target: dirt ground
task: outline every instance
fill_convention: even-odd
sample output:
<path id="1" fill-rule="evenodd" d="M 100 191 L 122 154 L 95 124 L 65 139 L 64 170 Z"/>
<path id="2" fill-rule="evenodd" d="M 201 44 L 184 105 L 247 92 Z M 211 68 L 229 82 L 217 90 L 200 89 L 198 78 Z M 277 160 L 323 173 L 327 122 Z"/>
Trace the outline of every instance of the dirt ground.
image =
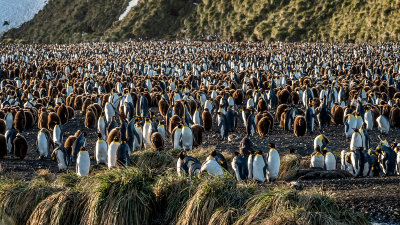
<path id="1" fill-rule="evenodd" d="M 381 223 L 400 224 L 400 176 L 394 177 L 354 178 L 345 179 L 325 180 L 299 181 L 304 188 L 321 188 L 324 190 L 332 192 L 337 198 L 341 202 L 345 205 L 368 215 L 372 221 Z M 4 176 L 11 177 L 15 179 L 30 180 L 34 176 L 35 172 L 41 169 L 47 169 L 51 172 L 56 173 L 58 172 L 57 164 L 49 159 L 39 160 L 35 145 L 38 128 L 34 128 L 26 132 L 30 149 L 25 160 L 20 160 L 12 156 L 8 156 L 0 160 L 0 174 Z M 317 131 L 313 134 L 298 138 L 294 136 L 293 132 L 286 133 L 278 127 L 276 120 L 274 130 L 270 131 L 267 137 L 262 138 L 256 135 L 252 140 L 256 147 L 261 150 L 268 150 L 267 144 L 270 142 L 276 143 L 277 148 L 281 155 L 287 154 L 289 147 L 295 147 L 300 155 L 305 156 L 309 156 L 313 151 L 313 139 L 320 133 Z M 222 151 L 228 151 L 232 152 L 239 149 L 240 140 L 245 136 L 245 131 L 242 124 L 240 124 L 235 134 L 239 135 L 238 139 L 228 143 L 228 141 L 221 142 L 217 140 L 218 136 L 215 131 L 204 135 L 203 147 L 216 145 L 216 148 Z M 340 153 L 340 151 L 349 147 L 349 141 L 346 142 L 344 136 L 344 125 L 339 126 L 331 125 L 324 133 L 330 140 L 329 147 L 336 153 Z M 74 134 L 78 129 L 85 130 L 84 125 L 84 119 L 81 112 L 76 112 L 76 117 L 68 122 L 64 127 L 65 128 L 64 141 L 69 136 Z M 94 149 L 96 140 L 95 131 L 88 131 L 87 142 L 87 148 L 91 156 L 93 166 L 95 164 L 94 157 Z M 375 130 L 370 132 L 371 140 L 371 146 L 375 147 L 378 143 L 378 132 Z M 392 129 L 387 138 L 391 141 L 399 137 L 399 129 Z M 167 148 L 171 146 L 168 138 Z"/>

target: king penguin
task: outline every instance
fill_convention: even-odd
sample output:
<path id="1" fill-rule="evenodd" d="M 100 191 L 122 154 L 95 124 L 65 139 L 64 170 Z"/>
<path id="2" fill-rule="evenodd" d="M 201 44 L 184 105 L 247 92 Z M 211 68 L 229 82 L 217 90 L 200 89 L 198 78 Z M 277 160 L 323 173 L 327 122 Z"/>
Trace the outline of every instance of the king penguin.
<path id="1" fill-rule="evenodd" d="M 321 152 L 320 146 L 316 146 L 314 151 L 311 156 L 311 160 L 310 167 L 313 168 L 319 168 L 324 169 L 324 165 L 325 161 L 323 154 Z"/>
<path id="2" fill-rule="evenodd" d="M 199 178 L 200 178 L 202 173 L 206 172 L 210 175 L 220 177 L 222 177 L 224 173 L 223 172 L 222 166 L 218 163 L 216 158 L 217 156 L 217 152 L 214 150 L 207 158 L 205 162 L 203 163 L 200 171 Z"/>
<path id="3" fill-rule="evenodd" d="M 117 156 L 118 164 L 121 165 L 125 166 L 129 166 L 130 162 L 130 156 L 129 158 L 130 152 L 129 145 L 127 143 L 126 139 L 122 139 L 122 143 L 118 146 L 117 152 Z"/>
<path id="4" fill-rule="evenodd" d="M 253 159 L 252 168 L 252 178 L 257 181 L 261 182 L 265 182 L 266 178 L 267 165 L 266 161 L 265 156 L 262 151 L 257 151 L 256 154 Z"/>
<path id="5" fill-rule="evenodd" d="M 42 128 L 39 132 L 37 138 L 37 145 L 39 153 L 39 157 L 40 159 L 47 158 L 50 150 L 51 145 L 50 138 L 45 130 L 45 128 Z"/>
<path id="6" fill-rule="evenodd" d="M 232 161 L 231 165 L 235 173 L 237 180 L 240 182 L 247 179 L 248 173 L 248 169 L 246 159 L 241 156 L 239 152 L 235 151 L 234 153 L 234 157 Z"/>
<path id="7" fill-rule="evenodd" d="M 182 137 L 182 125 L 180 124 L 175 128 L 174 129 L 171 135 L 172 139 L 173 148 L 176 149 L 182 149 L 181 139 Z"/>
<path id="8" fill-rule="evenodd" d="M 276 146 L 273 142 L 269 144 L 270 150 L 268 154 L 267 165 L 267 180 L 270 182 L 275 180 L 278 178 L 280 166 L 280 157 L 278 151 L 276 150 Z"/>
<path id="9" fill-rule="evenodd" d="M 192 150 L 193 146 L 193 133 L 191 128 L 185 125 L 184 125 L 182 129 L 182 146 L 184 150 Z"/>
<path id="10" fill-rule="evenodd" d="M 199 161 L 196 158 L 189 156 L 188 157 L 184 151 L 181 151 L 177 162 L 177 170 L 178 176 L 185 176 L 189 175 L 189 171 L 190 167 L 194 164 L 200 164 L 200 168 L 201 166 L 201 165 Z"/>
<path id="11" fill-rule="evenodd" d="M 78 176 L 86 176 L 89 174 L 90 164 L 90 159 L 88 151 L 86 151 L 85 147 L 82 146 L 78 154 L 77 159 L 76 168 L 76 172 Z"/>
<path id="12" fill-rule="evenodd" d="M 95 152 L 96 160 L 97 164 L 104 164 L 104 166 L 107 162 L 107 144 L 105 140 L 103 138 L 101 133 L 99 132 L 97 133 L 96 134 L 98 139 L 97 139 L 95 147 Z"/>
<path id="13" fill-rule="evenodd" d="M 59 171 L 65 171 L 68 167 L 69 159 L 68 161 L 67 154 L 67 150 L 61 145 L 54 149 L 51 156 L 52 161 L 53 161 L 57 162 Z"/>
<path id="14" fill-rule="evenodd" d="M 119 138 L 117 137 L 115 137 L 108 147 L 108 151 L 107 160 L 108 161 L 107 165 L 109 169 L 116 166 L 117 156 L 117 151 L 120 144 L 119 142 Z"/>
<path id="15" fill-rule="evenodd" d="M 325 155 L 324 164 L 325 162 L 325 169 L 329 171 L 330 170 L 336 170 L 336 158 L 334 154 L 325 147 L 323 150 L 323 151 Z"/>
<path id="16" fill-rule="evenodd" d="M 353 150 L 354 150 L 358 148 L 362 148 L 363 146 L 363 141 L 362 136 L 359 130 L 358 129 L 354 129 L 354 133 L 352 135 L 350 145 L 350 149 Z"/>

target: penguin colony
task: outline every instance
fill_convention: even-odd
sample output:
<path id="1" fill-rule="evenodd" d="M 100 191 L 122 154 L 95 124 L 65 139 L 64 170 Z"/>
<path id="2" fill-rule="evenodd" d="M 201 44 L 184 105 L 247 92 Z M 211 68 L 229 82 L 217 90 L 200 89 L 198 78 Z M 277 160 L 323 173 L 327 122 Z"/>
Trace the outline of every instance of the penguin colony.
<path id="1" fill-rule="evenodd" d="M 240 44 L 193 42 L 166 42 L 167 49 L 154 42 L 137 42 L 106 44 L 83 44 L 79 47 L 68 45 L 30 46 L 3 46 L 0 51 L 0 158 L 15 157 L 23 160 L 27 154 L 37 156 L 40 160 L 53 159 L 61 172 L 75 165 L 78 176 L 86 176 L 90 173 L 91 155 L 97 164 L 105 164 L 109 168 L 130 165 L 130 155 L 135 151 L 151 148 L 161 151 L 172 147 L 181 151 L 177 160 L 177 171 L 179 175 L 202 176 L 206 174 L 221 176 L 227 172 L 228 164 L 220 152 L 213 150 L 203 164 L 187 154 L 216 133 L 220 144 L 242 136 L 239 152 L 233 152 L 232 168 L 238 181 L 252 179 L 260 182 L 277 180 L 279 173 L 281 148 L 272 139 L 270 145 L 256 150 L 251 141 L 257 138 L 266 138 L 276 130 L 283 130 L 285 135 L 300 138 L 306 135 L 315 135 L 310 167 L 331 170 L 337 169 L 337 165 L 355 176 L 399 175 L 400 155 L 400 144 L 385 137 L 400 126 L 400 101 L 399 78 L 400 64 L 394 53 L 398 46 L 388 45 L 381 47 L 365 45 L 297 44 L 281 44 L 277 53 L 277 44 L 245 43 Z M 333 126 L 340 126 L 343 130 L 343 141 L 349 142 L 349 148 L 340 152 L 340 161 L 329 145 L 329 137 L 323 134 Z M 81 130 L 75 129 L 69 137 L 65 135 L 65 128 L 78 114 L 83 116 Z M 35 130 L 36 144 L 28 144 L 26 132 Z M 97 135 L 95 146 L 87 145 L 88 133 Z M 379 134 L 380 142 L 379 146 L 371 146 L 371 136 Z M 289 156 L 296 158 L 295 150 L 291 148 Z"/>

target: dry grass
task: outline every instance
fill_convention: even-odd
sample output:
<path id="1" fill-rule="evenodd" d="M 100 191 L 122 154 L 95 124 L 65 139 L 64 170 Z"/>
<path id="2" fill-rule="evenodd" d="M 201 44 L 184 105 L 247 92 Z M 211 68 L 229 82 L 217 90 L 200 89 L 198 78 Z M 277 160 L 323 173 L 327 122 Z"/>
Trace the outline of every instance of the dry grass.
<path id="1" fill-rule="evenodd" d="M 86 201 L 84 194 L 76 191 L 71 191 L 67 190 L 56 193 L 48 197 L 40 203 L 38 205 L 32 213 L 27 223 L 27 224 L 38 225 L 49 225 L 76 224 L 80 224 L 81 216 L 83 207 Z"/>
<path id="2" fill-rule="evenodd" d="M 243 204 L 251 195 L 254 191 L 254 185 L 237 185 L 237 184 L 234 178 L 229 176 L 224 178 L 208 177 L 201 182 L 198 186 L 196 192 L 184 205 L 179 214 L 177 224 L 180 225 L 198 225 L 209 224 L 211 219 L 216 220 L 218 216 L 213 216 L 214 213 L 222 214 L 216 210 L 222 207 L 229 209 L 239 209 Z M 237 218 L 233 217 L 225 219 L 235 220 Z"/>
<path id="3" fill-rule="evenodd" d="M 134 168 L 118 169 L 106 171 L 93 177 L 89 177 L 80 183 L 84 183 L 82 187 L 85 192 L 88 192 L 88 200 L 84 208 L 82 219 L 87 224 L 103 224 L 107 225 L 116 224 L 149 224 L 151 219 L 152 212 L 154 205 L 154 195 L 150 186 L 151 178 L 151 174 L 146 170 L 141 170 Z"/>
<path id="4" fill-rule="evenodd" d="M 148 149 L 144 150 L 136 151 L 131 155 L 131 161 L 133 165 L 139 168 L 144 168 L 152 170 L 153 173 L 159 174 L 163 172 L 168 168 L 174 168 L 176 165 L 176 163 L 179 153 L 177 150 L 173 150 L 173 149 L 166 151 L 158 151 L 154 149 Z"/>
<path id="5" fill-rule="evenodd" d="M 283 160 L 281 161 L 278 179 L 279 180 L 289 181 L 295 177 L 297 172 L 300 168 L 301 160 L 300 158 L 293 158 L 289 159 L 283 158 Z"/>
<path id="6" fill-rule="evenodd" d="M 180 177 L 176 174 L 175 170 L 170 170 L 164 175 L 158 177 L 155 184 L 154 183 L 153 189 L 156 199 L 156 204 L 157 216 L 156 220 L 159 220 L 159 224 L 175 224 L 177 219 L 177 215 L 183 203 L 187 201 L 190 197 L 194 195 L 197 186 L 200 181 L 197 179 L 191 180 L 185 177 Z"/>
<path id="7" fill-rule="evenodd" d="M 16 181 L 9 179 L 2 179 L 0 183 L 0 208 L 3 208 L 6 214 L 17 224 L 25 224 L 29 218 L 29 217 L 37 205 L 43 200 L 50 195 L 60 190 L 54 187 L 43 177 L 37 177 L 29 183 L 24 182 L 20 181 Z"/>
<path id="8" fill-rule="evenodd" d="M 251 198 L 246 204 L 246 213 L 235 223 L 244 225 L 257 224 L 327 224 L 369 224 L 368 220 L 362 214 L 347 210 L 333 200 L 329 194 L 319 191 L 314 190 L 310 191 L 304 191 L 300 192 L 286 187 L 277 187 L 273 189 L 257 195 Z"/>

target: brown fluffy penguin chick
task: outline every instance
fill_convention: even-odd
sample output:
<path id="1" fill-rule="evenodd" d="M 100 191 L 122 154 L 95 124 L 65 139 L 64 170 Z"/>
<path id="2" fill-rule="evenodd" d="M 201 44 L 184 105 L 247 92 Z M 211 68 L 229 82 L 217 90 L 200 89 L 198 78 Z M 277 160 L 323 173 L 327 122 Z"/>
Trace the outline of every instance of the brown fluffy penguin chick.
<path id="1" fill-rule="evenodd" d="M 34 118 L 31 112 L 27 110 L 24 110 L 24 112 L 26 120 L 26 124 L 25 129 L 29 129 L 33 127 L 35 123 Z"/>
<path id="2" fill-rule="evenodd" d="M 75 141 L 77 138 L 78 137 L 74 135 L 70 135 L 72 136 L 69 136 L 66 140 L 64 144 L 64 148 L 66 149 L 69 154 L 71 154 L 72 150 L 72 146 Z"/>
<path id="3" fill-rule="evenodd" d="M 0 134 L 0 159 L 4 158 L 4 157 L 7 153 L 7 142 L 5 136 L 2 134 Z"/>
<path id="4" fill-rule="evenodd" d="M 25 114 L 23 110 L 19 110 L 16 114 L 14 118 L 14 128 L 19 132 L 23 132 L 25 129 L 26 123 L 26 119 Z"/>
<path id="5" fill-rule="evenodd" d="M 121 128 L 117 127 L 113 129 L 112 129 L 108 135 L 107 140 L 107 146 L 109 146 L 116 136 L 117 137 L 118 137 L 119 140 L 121 138 L 121 134 L 120 129 Z"/>
<path id="6" fill-rule="evenodd" d="M 91 129 L 95 129 L 97 124 L 96 117 L 96 116 L 92 109 L 91 111 L 90 109 L 86 111 L 85 119 L 84 123 L 86 128 Z"/>
<path id="7" fill-rule="evenodd" d="M 244 97 L 243 91 L 238 89 L 238 90 L 235 91 L 232 96 L 234 100 L 234 103 L 237 105 L 242 105 Z"/>
<path id="8" fill-rule="evenodd" d="M 203 136 L 203 132 L 205 131 L 204 127 L 198 124 L 194 124 L 196 125 L 192 125 L 191 128 L 193 135 L 194 140 L 193 144 L 194 146 L 198 146 L 202 144 Z"/>
<path id="9" fill-rule="evenodd" d="M 67 105 L 68 115 L 69 117 L 67 118 L 71 119 L 75 117 L 75 111 L 72 107 L 68 106 Z"/>
<path id="10" fill-rule="evenodd" d="M 182 101 L 177 101 L 174 106 L 174 109 L 175 115 L 180 116 L 178 117 L 183 118 L 185 115 L 185 109 L 183 104 Z"/>
<path id="11" fill-rule="evenodd" d="M 390 112 L 390 122 L 391 126 L 396 127 L 400 127 L 400 108 L 399 108 L 396 106 L 392 107 L 392 108 Z"/>
<path id="12" fill-rule="evenodd" d="M 273 129 L 274 121 L 273 117 L 271 113 L 267 111 L 266 110 L 263 114 L 263 116 L 268 118 L 270 122 L 270 130 L 271 130 Z"/>
<path id="13" fill-rule="evenodd" d="M 61 122 L 60 118 L 59 117 L 56 112 L 51 112 L 48 116 L 48 129 L 52 131 L 54 127 L 56 124 L 60 124 Z"/>
<path id="14" fill-rule="evenodd" d="M 28 150 L 28 144 L 26 139 L 21 135 L 17 135 L 15 139 L 14 140 L 13 144 L 14 152 L 15 156 L 19 157 L 21 160 L 24 159 Z"/>
<path id="15" fill-rule="evenodd" d="M 86 98 L 84 102 L 83 103 L 82 107 L 81 108 L 82 112 L 86 112 L 86 110 L 88 107 L 88 106 L 92 104 L 92 102 L 90 98 Z"/>
<path id="16" fill-rule="evenodd" d="M 74 101 L 74 110 L 81 110 L 83 105 L 83 103 L 82 96 L 80 95 L 76 97 Z"/>
<path id="17" fill-rule="evenodd" d="M 307 126 L 306 122 L 306 118 L 303 116 L 296 116 L 293 127 L 295 136 L 298 137 L 304 136 L 306 132 Z"/>
<path id="18" fill-rule="evenodd" d="M 157 132 L 155 132 L 151 135 L 151 139 L 152 147 L 157 150 L 160 151 L 164 150 L 164 140 L 161 134 Z"/>
<path id="19" fill-rule="evenodd" d="M 289 102 L 291 94 L 290 93 L 287 89 L 282 89 L 284 90 L 279 91 L 277 95 L 279 103 L 282 104 L 287 104 Z"/>
<path id="20" fill-rule="evenodd" d="M 166 100 L 162 99 L 160 99 L 158 103 L 158 106 L 161 116 L 165 118 L 167 114 L 169 107 L 169 106 Z"/>
<path id="21" fill-rule="evenodd" d="M 0 134 L 5 135 L 6 131 L 6 124 L 5 120 L 1 119 L 0 120 Z"/>
<path id="22" fill-rule="evenodd" d="M 337 125 L 343 124 L 344 116 L 344 112 L 343 108 L 339 105 L 334 105 L 332 108 L 331 113 L 333 116 L 333 122 Z"/>
<path id="23" fill-rule="evenodd" d="M 172 132 L 176 126 L 178 126 L 181 122 L 181 120 L 179 116 L 177 115 L 175 115 L 171 117 L 169 123 L 169 127 L 168 129 L 171 134 Z"/>
<path id="24" fill-rule="evenodd" d="M 270 127 L 270 119 L 267 117 L 263 117 L 257 124 L 257 130 L 258 134 L 262 137 L 264 137 L 268 134 Z"/>
<path id="25" fill-rule="evenodd" d="M 288 109 L 288 105 L 286 104 L 282 104 L 278 106 L 276 112 L 276 118 L 279 123 L 281 120 L 281 116 L 283 112 L 284 112 L 287 107 Z"/>
<path id="26" fill-rule="evenodd" d="M 39 129 L 44 129 L 42 128 L 48 129 L 48 114 L 45 108 L 42 108 L 39 117 L 38 125 Z"/>
<path id="27" fill-rule="evenodd" d="M 211 114 L 208 109 L 207 107 L 206 110 L 205 108 L 202 114 L 202 118 L 205 132 L 206 131 L 210 131 L 212 128 L 213 119 Z"/>
<path id="28" fill-rule="evenodd" d="M 63 125 L 67 123 L 69 118 L 69 113 L 66 105 L 65 104 L 61 104 L 61 105 L 57 110 L 57 115 L 59 116 L 60 120 Z"/>
<path id="29" fill-rule="evenodd" d="M 293 104 L 297 105 L 299 103 L 300 97 L 297 91 L 292 91 L 291 95 L 292 101 Z"/>
<path id="30" fill-rule="evenodd" d="M 262 98 L 259 98 L 257 105 L 257 110 L 258 112 L 262 112 L 267 110 L 267 105 L 266 101 Z"/>

